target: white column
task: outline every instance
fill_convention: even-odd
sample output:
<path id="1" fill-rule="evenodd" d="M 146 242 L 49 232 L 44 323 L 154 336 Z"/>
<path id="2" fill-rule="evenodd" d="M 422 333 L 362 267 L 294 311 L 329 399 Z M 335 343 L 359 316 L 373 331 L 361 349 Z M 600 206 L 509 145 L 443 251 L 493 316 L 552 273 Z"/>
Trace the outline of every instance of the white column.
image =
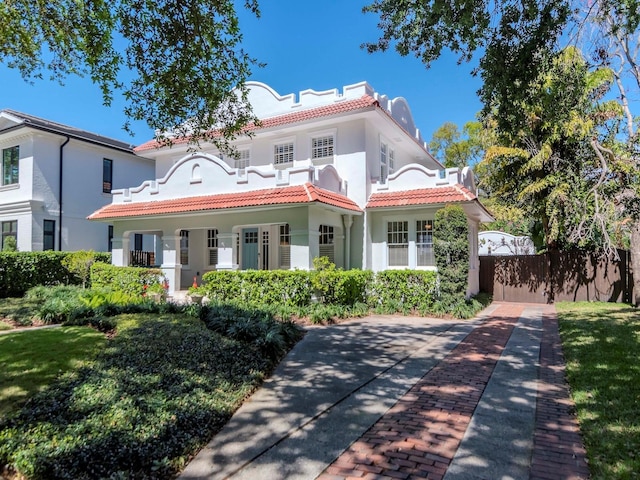
<path id="1" fill-rule="evenodd" d="M 181 267 L 179 255 L 180 255 L 180 236 L 171 235 L 162 237 L 163 262 L 161 268 L 169 283 L 169 292 L 170 294 L 181 289 Z"/>
<path id="2" fill-rule="evenodd" d="M 346 214 L 342 216 L 345 234 L 344 237 L 344 269 L 347 270 L 351 268 L 350 258 L 351 240 L 351 228 L 353 224 L 353 216 Z"/>
<path id="3" fill-rule="evenodd" d="M 127 266 L 129 258 L 129 238 L 118 238 L 114 237 L 112 240 L 112 265 L 117 266 Z"/>
<path id="4" fill-rule="evenodd" d="M 313 235 L 310 235 L 310 230 L 307 229 L 303 230 L 290 230 L 291 242 L 291 269 L 309 270 L 312 263 L 311 262 L 312 258 L 311 253 L 312 251 L 310 246 L 313 240 L 312 239 Z M 319 237 L 318 232 L 316 232 L 315 239 L 315 251 L 317 257 L 318 249 L 318 243 Z"/>
<path id="5" fill-rule="evenodd" d="M 235 247 L 237 242 L 238 234 L 239 233 L 226 232 L 222 233 L 218 233 L 218 262 L 216 266 L 217 270 L 235 270 L 238 268 L 237 259 L 234 259 L 235 253 Z"/>

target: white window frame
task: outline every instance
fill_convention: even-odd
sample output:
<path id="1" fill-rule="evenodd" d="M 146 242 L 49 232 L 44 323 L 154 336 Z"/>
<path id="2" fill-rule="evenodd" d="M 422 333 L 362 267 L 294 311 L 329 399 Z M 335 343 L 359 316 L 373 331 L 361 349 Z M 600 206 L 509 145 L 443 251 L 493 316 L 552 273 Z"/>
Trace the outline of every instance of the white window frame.
<path id="1" fill-rule="evenodd" d="M 379 159 L 380 172 L 379 183 L 387 183 L 389 175 L 395 172 L 395 150 L 392 144 L 383 137 L 380 138 Z"/>
<path id="2" fill-rule="evenodd" d="M 416 268 L 427 267 L 435 267 L 435 258 L 433 250 L 433 242 L 434 220 L 422 219 L 417 219 L 415 222 L 416 228 L 414 236 L 415 236 L 416 262 Z M 426 255 L 432 259 L 433 261 L 422 264 L 421 258 L 422 258 Z M 423 250 L 423 255 L 421 256 L 421 250 Z M 422 233 L 424 236 L 420 237 Z"/>
<path id="3" fill-rule="evenodd" d="M 278 228 L 278 268 L 287 270 L 291 269 L 291 230 L 289 224 L 280 224 Z"/>
<path id="4" fill-rule="evenodd" d="M 336 149 L 336 129 L 323 131 L 311 132 L 309 140 L 309 158 L 313 161 L 331 160 L 335 157 Z M 314 146 L 314 142 L 321 140 L 330 140 L 330 144 L 318 146 Z M 326 149 L 331 151 L 325 155 L 319 155 L 318 153 Z"/>
<path id="5" fill-rule="evenodd" d="M 296 150 L 295 141 L 295 137 L 284 138 L 272 143 L 272 151 L 273 155 L 272 160 L 274 167 L 294 164 Z"/>
<path id="6" fill-rule="evenodd" d="M 0 166 L 1 170 L 0 175 L 0 186 L 4 186 L 19 185 L 20 169 L 20 145 L 13 145 L 13 146 L 1 149 L 0 152 Z M 15 149 L 17 153 L 16 164 L 17 173 L 16 171 L 16 178 L 13 178 L 12 167 L 11 153 Z M 10 181 L 7 183 L 5 183 L 5 173 L 9 172 Z M 9 165 L 5 165 L 5 157 L 6 155 L 11 163 Z"/>
<path id="7" fill-rule="evenodd" d="M 239 169 L 237 170 L 243 171 L 251 165 L 251 147 L 240 147 L 242 148 L 237 148 L 235 157 L 233 155 L 234 164 L 234 168 Z"/>
<path id="8" fill-rule="evenodd" d="M 328 257 L 331 262 L 335 264 L 335 230 L 334 226 L 321 224 L 319 227 L 319 255 L 320 257 L 324 256 Z"/>
<path id="9" fill-rule="evenodd" d="M 409 251 L 410 245 L 410 226 L 411 222 L 407 219 L 403 219 L 399 220 L 386 220 L 386 230 L 387 240 L 386 244 L 387 260 L 387 267 L 397 267 L 408 268 L 410 265 Z M 399 263 L 395 260 L 392 261 L 392 256 L 391 252 L 396 249 L 405 249 L 406 261 L 405 263 Z"/>
<path id="10" fill-rule="evenodd" d="M 208 267 L 216 267 L 218 263 L 218 240 L 219 230 L 216 228 L 207 229 L 207 256 L 206 254 L 207 262 Z M 215 262 L 211 263 L 212 254 L 215 258 Z"/>
<path id="11" fill-rule="evenodd" d="M 180 238 L 180 249 L 179 256 L 180 264 L 187 270 L 189 266 L 189 230 L 181 230 L 179 234 Z"/>

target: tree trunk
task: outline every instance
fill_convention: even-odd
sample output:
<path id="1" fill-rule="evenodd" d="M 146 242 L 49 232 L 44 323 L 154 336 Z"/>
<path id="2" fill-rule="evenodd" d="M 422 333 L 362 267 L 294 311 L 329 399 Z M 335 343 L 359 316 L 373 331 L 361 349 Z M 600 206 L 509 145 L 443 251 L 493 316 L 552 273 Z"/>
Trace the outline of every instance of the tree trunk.
<path id="1" fill-rule="evenodd" d="M 634 279 L 634 288 L 632 294 L 632 302 L 634 306 L 640 306 L 640 221 L 635 221 L 632 227 L 631 231 L 630 248 L 631 266 Z"/>

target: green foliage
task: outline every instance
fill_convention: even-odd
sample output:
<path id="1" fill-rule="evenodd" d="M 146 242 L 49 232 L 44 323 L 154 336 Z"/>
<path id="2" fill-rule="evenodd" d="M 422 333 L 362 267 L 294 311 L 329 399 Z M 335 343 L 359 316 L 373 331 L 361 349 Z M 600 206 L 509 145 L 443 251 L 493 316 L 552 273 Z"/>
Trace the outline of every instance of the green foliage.
<path id="1" fill-rule="evenodd" d="M 0 296 L 12 296 L 19 297 L 32 287 L 41 285 L 77 284 L 79 279 L 63 265 L 63 260 L 73 253 L 67 252 L 44 251 L 42 252 L 0 252 Z M 96 262 L 111 262 L 111 254 L 106 253 L 95 253 Z"/>
<path id="2" fill-rule="evenodd" d="M 381 310 L 376 310 L 381 313 L 393 313 L 407 309 L 421 309 L 428 310 L 433 303 L 436 292 L 437 273 L 433 271 L 395 270 L 377 272 L 371 293 L 368 299 L 370 305 Z"/>
<path id="3" fill-rule="evenodd" d="M 325 304 L 351 306 L 357 303 L 362 303 L 366 302 L 367 289 L 373 280 L 373 272 L 354 269 L 346 271 L 340 269 L 336 269 L 335 265 L 329 261 L 328 257 L 318 257 L 313 259 L 314 270 L 310 274 L 311 283 L 317 299 Z"/>
<path id="4" fill-rule="evenodd" d="M 256 271 L 250 270 L 242 272 L 222 271 L 213 271 L 205 273 L 202 278 L 204 283 L 203 289 L 210 300 L 222 302 L 232 300 L 252 304 L 281 304 L 293 306 L 309 305 L 312 289 L 309 272 L 305 271 Z"/>
<path id="5" fill-rule="evenodd" d="M 165 279 L 162 270 L 158 269 L 139 267 L 122 267 L 99 263 L 91 265 L 91 285 L 97 289 L 108 289 L 122 292 L 128 295 L 137 296 L 143 296 L 148 288 L 155 288 L 156 284 L 162 286 Z"/>
<path id="6" fill-rule="evenodd" d="M 434 229 L 434 253 L 438 270 L 439 294 L 438 298 L 441 303 L 453 306 L 465 300 L 467 288 L 469 265 L 469 230 L 466 215 L 462 207 L 455 205 L 449 205 L 435 213 Z"/>
<path id="7" fill-rule="evenodd" d="M 62 265 L 79 279 L 83 287 L 86 287 L 86 284 L 89 279 L 91 267 L 96 260 L 96 253 L 92 250 L 87 251 L 80 251 L 72 252 L 62 260 Z"/>
<path id="8" fill-rule="evenodd" d="M 153 131 L 165 132 L 171 129 L 179 136 L 190 135 L 193 142 L 207 138 L 220 146 L 237 135 L 246 124 L 254 120 L 246 95 L 244 84 L 256 62 L 241 47 L 241 35 L 236 3 L 231 1 L 204 1 L 188 0 L 181 2 L 163 1 L 143 2 L 132 0 L 77 2 L 70 0 L 53 0 L 45 3 L 35 0 L 18 0 L 0 3 L 0 61 L 19 71 L 25 79 L 41 78 L 45 69 L 58 81 L 71 74 L 87 75 L 101 88 L 104 104 L 109 105 L 116 91 L 121 90 L 126 103 L 124 110 L 130 121 L 144 120 Z M 259 17 L 257 0 L 245 0 L 244 6 Z"/>
<path id="9" fill-rule="evenodd" d="M 13 236 L 9 236 L 4 239 L 4 241 L 2 251 L 7 252 L 16 252 L 18 251 L 16 238 Z"/>
<path id="10" fill-rule="evenodd" d="M 282 351 L 282 343 L 295 336 L 286 325 L 279 326 L 261 320 L 234 327 L 236 339 L 211 331 L 199 320 L 185 316 L 149 315 L 128 315 L 117 318 L 117 333 L 91 364 L 64 376 L 40 394 L 35 395 L 19 414 L 0 422 L 0 464 L 6 464 L 31 480 L 94 478 L 171 478 L 224 425 L 233 412 L 260 382 L 273 365 L 273 358 L 262 352 Z M 237 311 L 238 318 L 246 318 L 245 312 Z"/>
<path id="11" fill-rule="evenodd" d="M 430 150 L 444 165 L 447 168 L 455 167 L 460 168 L 476 164 L 481 159 L 489 141 L 488 135 L 480 122 L 474 121 L 469 121 L 463 127 L 462 133 L 460 132 L 457 125 L 451 122 L 446 122 L 435 131 L 429 144 Z"/>

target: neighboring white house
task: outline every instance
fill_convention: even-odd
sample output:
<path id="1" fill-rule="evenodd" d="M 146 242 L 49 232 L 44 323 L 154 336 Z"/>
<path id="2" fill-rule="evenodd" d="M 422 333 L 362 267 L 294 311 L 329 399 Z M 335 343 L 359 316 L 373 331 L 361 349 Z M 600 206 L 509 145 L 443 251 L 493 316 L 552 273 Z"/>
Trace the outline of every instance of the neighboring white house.
<path id="1" fill-rule="evenodd" d="M 135 155 L 131 145 L 65 125 L 11 110 L 1 110 L 0 115 L 0 146 L 2 174 L 0 178 L 0 225 L 2 233 L 0 248 L 8 236 L 15 236 L 19 251 L 92 249 L 98 251 L 108 251 L 112 226 L 88 221 L 86 216 L 112 201 L 111 190 L 137 184 L 155 174 L 154 160 Z M 151 246 L 152 237 L 146 241 Z"/>
<path id="2" fill-rule="evenodd" d="M 499 231 L 482 231 L 478 233 L 479 255 L 535 255 L 535 247 L 531 238 L 524 236 L 515 236 L 511 234 Z"/>
<path id="3" fill-rule="evenodd" d="M 471 263 L 468 293 L 478 292 L 478 222 L 493 220 L 476 198 L 473 174 L 469 169 L 445 169 L 429 153 L 404 98 L 390 99 L 377 93 L 365 82 L 323 92 L 308 91 L 282 96 L 263 83 L 251 82 L 249 100 L 262 124 L 234 143 L 238 153 L 233 157 L 206 144 L 199 153 L 189 153 L 187 139 L 176 137 L 172 147 L 164 147 L 152 140 L 136 148 L 136 152 L 156 160 L 156 177 L 136 187 L 113 192 L 113 203 L 98 210 L 88 218 L 114 224 L 113 263 L 126 266 L 133 234 L 155 235 L 159 239 L 154 256 L 169 279 L 170 290 L 186 288 L 208 270 L 263 269 L 311 269 L 313 257 L 328 256 L 338 267 L 380 270 L 395 268 L 435 269 L 432 238 L 434 213 L 448 203 L 461 204 L 469 218 Z"/>

